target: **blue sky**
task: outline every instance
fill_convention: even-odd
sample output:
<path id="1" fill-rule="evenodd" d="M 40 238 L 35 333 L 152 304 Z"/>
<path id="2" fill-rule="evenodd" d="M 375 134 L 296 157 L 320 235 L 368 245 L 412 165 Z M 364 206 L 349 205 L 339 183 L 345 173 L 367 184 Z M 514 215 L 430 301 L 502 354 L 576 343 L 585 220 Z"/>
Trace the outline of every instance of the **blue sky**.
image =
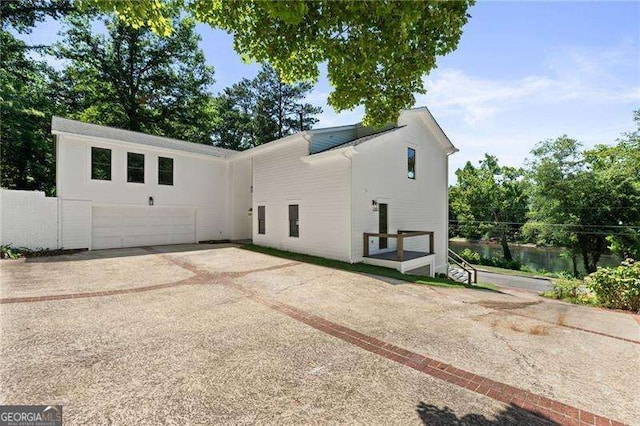
<path id="1" fill-rule="evenodd" d="M 497 2 L 480 1 L 470 9 L 471 17 L 456 51 L 438 60 L 438 69 L 424 77 L 428 93 L 417 96 L 416 105 L 427 105 L 459 151 L 451 157 L 451 175 L 467 161 L 477 162 L 486 152 L 497 156 L 502 164 L 520 166 L 536 142 L 566 134 L 581 141 L 588 147 L 598 143 L 612 143 L 623 132 L 633 130 L 632 111 L 640 107 L 640 2 Z M 233 50 L 231 35 L 200 24 L 197 29 L 202 38 L 201 45 L 209 63 L 215 67 L 217 81 L 212 90 L 217 92 L 245 77 L 253 77 L 259 70 L 258 64 L 244 64 Z M 323 127 L 358 122 L 364 113 L 361 108 L 336 114 L 325 102 L 330 89 L 324 70 L 322 76 L 308 100 L 325 108 L 317 127 Z M 50 42 L 60 28 L 58 23 L 47 21 L 24 38 L 34 43 Z"/>

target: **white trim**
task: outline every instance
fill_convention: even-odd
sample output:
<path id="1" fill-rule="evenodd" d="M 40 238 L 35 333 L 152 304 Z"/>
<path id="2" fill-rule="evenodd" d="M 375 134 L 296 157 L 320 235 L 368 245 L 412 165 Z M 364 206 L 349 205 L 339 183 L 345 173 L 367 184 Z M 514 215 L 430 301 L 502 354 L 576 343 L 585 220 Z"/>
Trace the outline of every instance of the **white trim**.
<path id="1" fill-rule="evenodd" d="M 96 143 L 116 146 L 120 148 L 130 146 L 135 146 L 145 150 L 170 153 L 190 157 L 195 157 L 201 159 L 208 159 L 214 161 L 220 161 L 225 162 L 236 156 L 227 158 L 181 150 L 163 147 L 158 147 L 154 145 L 143 144 L 134 142 L 129 142 L 113 139 L 90 136 L 86 136 L 81 134 L 56 131 L 52 132 L 53 135 L 67 137 L 73 140 L 86 143 Z"/>
<path id="2" fill-rule="evenodd" d="M 300 160 L 306 163 L 311 164 L 323 160 L 338 159 L 342 156 L 346 158 L 350 159 L 352 155 L 357 154 L 357 150 L 352 146 L 347 147 L 338 149 L 332 149 L 322 152 L 301 157 L 300 156 Z"/>
<path id="3" fill-rule="evenodd" d="M 293 134 L 280 139 L 257 146 L 230 156 L 227 160 L 233 161 L 238 159 L 242 159 L 271 150 L 275 148 L 278 148 L 289 144 L 301 142 L 303 140 L 310 141 L 307 137 L 308 133 L 307 131 Z"/>

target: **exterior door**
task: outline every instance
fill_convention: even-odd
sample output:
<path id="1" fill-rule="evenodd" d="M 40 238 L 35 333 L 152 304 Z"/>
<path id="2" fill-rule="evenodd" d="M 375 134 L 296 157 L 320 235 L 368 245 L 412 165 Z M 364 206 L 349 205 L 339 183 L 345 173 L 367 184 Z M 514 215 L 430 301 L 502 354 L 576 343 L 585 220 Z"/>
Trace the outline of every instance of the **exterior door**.
<path id="1" fill-rule="evenodd" d="M 380 203 L 378 206 L 379 210 L 379 233 L 384 234 L 388 233 L 388 205 L 384 203 Z M 388 238 L 379 237 L 379 249 L 386 249 L 388 246 Z"/>

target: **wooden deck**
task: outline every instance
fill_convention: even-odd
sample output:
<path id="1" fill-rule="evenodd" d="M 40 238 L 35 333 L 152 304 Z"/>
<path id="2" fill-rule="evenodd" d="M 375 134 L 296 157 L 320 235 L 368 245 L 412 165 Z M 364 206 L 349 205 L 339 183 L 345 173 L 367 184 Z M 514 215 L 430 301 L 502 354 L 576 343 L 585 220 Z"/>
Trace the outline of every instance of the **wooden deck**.
<path id="1" fill-rule="evenodd" d="M 397 251 L 392 251 L 388 252 L 374 254 L 370 254 L 366 257 L 376 259 L 395 261 L 398 261 L 398 255 Z M 403 261 L 411 260 L 431 255 L 432 253 L 414 251 L 404 250 Z"/>

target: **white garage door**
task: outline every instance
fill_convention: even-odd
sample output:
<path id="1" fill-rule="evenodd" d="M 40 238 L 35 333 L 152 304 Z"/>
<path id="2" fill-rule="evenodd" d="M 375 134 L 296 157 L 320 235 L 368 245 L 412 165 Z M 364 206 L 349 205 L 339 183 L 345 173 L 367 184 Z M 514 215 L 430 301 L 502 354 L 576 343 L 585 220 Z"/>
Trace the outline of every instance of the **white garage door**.
<path id="1" fill-rule="evenodd" d="M 168 244 L 189 243 L 195 242 L 195 208 L 185 207 L 134 206 L 112 205 L 114 206 L 94 206 L 92 210 L 92 248 L 97 249 L 144 246 Z"/>

